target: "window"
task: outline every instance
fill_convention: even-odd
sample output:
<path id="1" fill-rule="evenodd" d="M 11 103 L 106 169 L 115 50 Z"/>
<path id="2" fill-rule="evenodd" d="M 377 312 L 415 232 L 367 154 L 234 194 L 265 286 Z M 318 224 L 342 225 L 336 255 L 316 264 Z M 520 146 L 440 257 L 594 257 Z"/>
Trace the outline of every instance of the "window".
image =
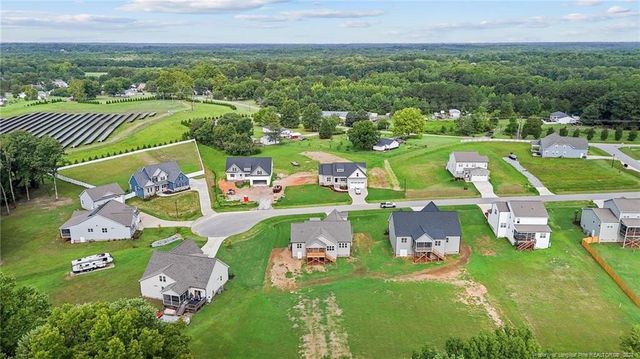
<path id="1" fill-rule="evenodd" d="M 229 177 L 231 178 L 235 178 L 235 174 L 230 174 Z"/>
<path id="2" fill-rule="evenodd" d="M 220 276 L 219 279 L 219 281 L 222 281 L 223 280 L 223 276 Z"/>
<path id="3" fill-rule="evenodd" d="M 166 276 L 162 275 L 159 276 L 159 281 L 162 282 L 166 282 Z"/>
<path id="4" fill-rule="evenodd" d="M 348 248 L 348 243 L 344 242 L 342 242 L 338 244 L 339 249 L 340 248 L 344 248 L 344 249 Z"/>
<path id="5" fill-rule="evenodd" d="M 440 246 L 441 245 L 441 241 L 440 240 L 436 240 L 435 242 L 435 246 Z"/>
<path id="6" fill-rule="evenodd" d="M 506 228 L 507 227 L 507 223 L 500 223 L 500 228 Z"/>
<path id="7" fill-rule="evenodd" d="M 516 223 L 520 223 L 520 218 L 516 218 Z"/>
<path id="8" fill-rule="evenodd" d="M 540 236 L 540 238 L 546 238 L 546 233 L 541 233 Z"/>
<path id="9" fill-rule="evenodd" d="M 262 175 L 263 174 L 262 170 L 258 170 L 257 173 L 257 175 Z"/>
<path id="10" fill-rule="evenodd" d="M 102 228 L 102 233 L 107 233 L 108 232 L 107 228 Z"/>
<path id="11" fill-rule="evenodd" d="M 301 249 L 302 247 L 302 243 L 297 243 L 296 246 L 296 248 Z"/>
<path id="12" fill-rule="evenodd" d="M 335 246 L 327 246 L 326 249 L 328 251 L 333 251 L 335 250 Z"/>
<path id="13" fill-rule="evenodd" d="M 91 233 L 93 233 L 93 228 L 88 228 L 88 232 Z"/>
<path id="14" fill-rule="evenodd" d="M 401 238 L 401 243 L 407 243 L 407 238 Z"/>
<path id="15" fill-rule="evenodd" d="M 449 243 L 449 238 L 446 238 L 445 242 L 448 243 Z"/>

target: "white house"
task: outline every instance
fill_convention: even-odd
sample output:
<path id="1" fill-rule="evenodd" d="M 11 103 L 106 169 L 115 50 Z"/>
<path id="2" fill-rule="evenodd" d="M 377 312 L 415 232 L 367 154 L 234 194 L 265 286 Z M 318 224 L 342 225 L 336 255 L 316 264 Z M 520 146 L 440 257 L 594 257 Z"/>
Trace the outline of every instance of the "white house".
<path id="1" fill-rule="evenodd" d="M 549 121 L 550 123 L 565 124 L 574 124 L 578 123 L 580 118 L 576 116 L 571 116 L 563 112 L 558 111 L 550 114 Z"/>
<path id="2" fill-rule="evenodd" d="M 71 218 L 60 227 L 61 238 L 70 239 L 71 243 L 79 243 L 95 241 L 130 239 L 138 229 L 140 221 L 140 215 L 138 209 L 135 207 L 128 206 L 115 200 L 110 200 L 90 211 L 84 210 L 78 210 L 73 213 Z"/>
<path id="3" fill-rule="evenodd" d="M 544 205 L 541 201 L 510 201 L 506 202 L 494 202 L 488 214 L 488 222 L 496 237 L 506 237 L 512 245 L 516 246 L 519 250 L 538 249 L 542 249 L 550 247 L 550 242 L 551 230 L 548 224 L 548 214 Z"/>
<path id="4" fill-rule="evenodd" d="M 265 136 L 260 137 L 259 142 L 261 144 L 265 146 L 266 146 L 278 144 L 281 142 L 278 140 L 274 140 L 268 136 L 265 135 Z"/>
<path id="5" fill-rule="evenodd" d="M 471 181 L 489 181 L 489 176 L 488 163 L 489 161 L 487 156 L 482 156 L 477 152 L 451 152 L 446 168 L 455 178 L 461 178 L 468 182 Z"/>
<path id="6" fill-rule="evenodd" d="M 191 240 L 186 240 L 170 251 L 154 251 L 145 271 L 139 281 L 141 294 L 143 297 L 161 300 L 165 307 L 179 308 L 178 314 L 193 307 L 195 312 L 204 302 L 211 302 L 212 298 L 224 290 L 224 286 L 229 278 L 229 266 L 216 258 L 211 258 L 203 254 L 202 250 Z"/>
<path id="7" fill-rule="evenodd" d="M 271 180 L 273 165 L 272 157 L 228 157 L 226 161 L 226 168 L 225 172 L 227 181 L 238 182 L 248 181 L 251 186 L 268 186 L 271 184 Z"/>
<path id="8" fill-rule="evenodd" d="M 394 149 L 399 148 L 400 144 L 396 139 L 386 138 L 382 138 L 373 146 L 373 150 L 378 151 L 386 151 Z"/>
<path id="9" fill-rule="evenodd" d="M 120 186 L 115 183 L 104 185 L 86 189 L 80 193 L 80 199 L 81 207 L 87 210 L 92 210 L 110 200 L 114 200 L 125 204 L 124 192 Z"/>
<path id="10" fill-rule="evenodd" d="M 457 109 L 449 109 L 448 114 L 449 112 L 449 118 L 456 119 L 460 118 L 461 114 L 461 111 Z"/>
<path id="11" fill-rule="evenodd" d="M 366 170 L 366 163 L 360 162 L 342 162 L 338 163 L 330 163 L 320 164 L 318 169 L 319 175 L 319 184 L 322 186 L 329 186 L 336 190 L 341 191 L 349 190 L 358 188 L 362 189 L 366 188 L 368 184 Z"/>
<path id="12" fill-rule="evenodd" d="M 603 208 L 583 208 L 581 218 L 581 226 L 585 234 L 599 238 L 599 242 L 616 242 L 620 243 L 625 247 L 640 248 L 640 199 L 620 198 L 605 200 Z"/>

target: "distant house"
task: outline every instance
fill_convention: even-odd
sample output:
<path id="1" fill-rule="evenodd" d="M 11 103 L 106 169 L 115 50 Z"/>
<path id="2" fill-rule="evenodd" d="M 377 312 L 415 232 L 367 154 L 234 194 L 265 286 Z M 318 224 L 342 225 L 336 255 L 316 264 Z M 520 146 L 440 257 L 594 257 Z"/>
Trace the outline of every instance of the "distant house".
<path id="1" fill-rule="evenodd" d="M 588 142 L 586 139 L 578 137 L 571 137 L 561 136 L 557 133 L 553 133 L 537 141 L 532 142 L 532 151 L 537 153 L 543 157 L 568 158 L 586 158 L 588 151 Z"/>
<path id="2" fill-rule="evenodd" d="M 292 131 L 286 128 L 282 128 L 280 131 L 280 137 L 284 138 L 288 138 L 290 136 L 291 132 Z M 272 129 L 267 126 L 266 126 L 262 128 L 263 133 L 265 134 L 269 134 L 275 131 L 272 130 Z"/>
<path id="3" fill-rule="evenodd" d="M 327 186 L 332 187 L 336 190 L 348 190 L 358 188 L 363 189 L 367 187 L 367 182 L 366 163 L 360 162 L 340 162 L 338 163 L 329 163 L 319 164 L 319 184 L 322 186 Z"/>
<path id="4" fill-rule="evenodd" d="M 512 245 L 516 246 L 520 250 L 544 249 L 550 247 L 550 242 L 551 230 L 548 224 L 548 214 L 544 204 L 540 201 L 510 201 L 506 202 L 495 202 L 492 206 L 488 215 L 488 222 L 496 237 L 506 237 Z"/>
<path id="5" fill-rule="evenodd" d="M 37 94 L 37 99 L 40 100 L 46 100 L 48 97 L 48 93 L 44 91 L 38 91 Z"/>
<path id="6" fill-rule="evenodd" d="M 373 150 L 378 151 L 385 151 L 394 149 L 399 148 L 400 144 L 396 139 L 388 138 L 382 138 L 373 146 Z"/>
<path id="7" fill-rule="evenodd" d="M 144 91 L 146 87 L 146 83 L 140 83 L 136 86 L 136 90 L 139 92 L 143 92 Z"/>
<path id="8" fill-rule="evenodd" d="M 347 111 L 321 111 L 322 117 L 328 117 L 335 116 L 339 118 L 343 121 L 345 121 L 348 113 Z"/>
<path id="9" fill-rule="evenodd" d="M 487 156 L 483 156 L 476 152 L 451 152 L 446 168 L 455 178 L 461 178 L 467 181 L 489 181 L 489 176 L 488 163 L 489 161 Z"/>
<path id="10" fill-rule="evenodd" d="M 135 193 L 137 197 L 144 199 L 154 196 L 159 193 L 169 192 L 171 193 L 186 190 L 190 188 L 189 178 L 183 173 L 175 160 L 163 163 L 145 166 L 134 173 L 131 177 L 129 181 L 130 190 Z"/>
<path id="11" fill-rule="evenodd" d="M 79 243 L 95 241 L 117 240 L 122 239 L 130 239 L 138 229 L 140 221 L 140 217 L 138 209 L 134 207 L 128 206 L 115 200 L 110 200 L 91 210 L 79 210 L 74 212 L 71 218 L 60 227 L 61 238 L 70 239 L 71 243 Z"/>
<path id="12" fill-rule="evenodd" d="M 132 97 L 137 95 L 138 93 L 136 88 L 130 88 L 126 90 L 125 90 L 123 94 L 123 96 L 128 97 Z"/>
<path id="13" fill-rule="evenodd" d="M 58 88 L 68 88 L 68 84 L 64 81 L 60 79 L 57 79 L 52 81 L 53 85 Z"/>
<path id="14" fill-rule="evenodd" d="M 346 213 L 341 213 L 334 209 L 324 220 L 313 219 L 303 222 L 291 224 L 291 235 L 289 246 L 293 258 L 300 259 L 306 259 L 308 264 L 323 264 L 327 262 L 335 262 L 337 257 L 347 257 L 351 256 L 352 239 L 352 228 Z"/>
<path id="15" fill-rule="evenodd" d="M 278 140 L 274 140 L 268 136 L 265 135 L 265 136 L 260 137 L 259 142 L 261 144 L 265 146 L 266 146 L 278 144 L 281 142 Z"/>
<path id="16" fill-rule="evenodd" d="M 636 248 L 640 248 L 640 199 L 618 198 L 605 200 L 603 208 L 583 208 L 580 223 L 585 234 L 599 238 L 599 242 L 616 242 L 621 243 L 623 247 Z"/>
<path id="17" fill-rule="evenodd" d="M 549 121 L 549 122 L 553 123 L 562 124 L 575 124 L 579 122 L 579 117 L 575 116 L 571 116 L 563 112 L 561 112 L 557 111 L 550 114 Z"/>
<path id="18" fill-rule="evenodd" d="M 225 171 L 227 181 L 239 182 L 240 181 L 248 181 L 251 186 L 268 186 L 271 184 L 271 180 L 273 167 L 273 161 L 271 157 L 227 157 Z"/>
<path id="19" fill-rule="evenodd" d="M 179 316 L 186 311 L 196 312 L 205 302 L 211 302 L 214 296 L 222 292 L 225 284 L 229 278 L 229 266 L 218 259 L 206 256 L 193 240 L 186 240 L 170 251 L 154 251 L 144 272 L 139 281 L 141 294 L 143 297 L 161 300 L 164 306 L 177 309 Z"/>
<path id="20" fill-rule="evenodd" d="M 92 210 L 108 201 L 113 200 L 117 201 L 121 203 L 125 203 L 124 192 L 120 186 L 115 183 L 104 185 L 86 189 L 80 193 L 80 199 L 81 207 L 87 210 Z"/>
<path id="21" fill-rule="evenodd" d="M 394 256 L 405 257 L 413 257 L 414 262 L 444 260 L 446 255 L 460 253 L 461 228 L 457 211 L 441 211 L 433 202 L 429 202 L 421 211 L 394 211 L 389 218 L 389 238 L 393 251 Z"/>
<path id="22" fill-rule="evenodd" d="M 457 109 L 449 109 L 448 114 L 449 112 L 449 118 L 456 119 L 460 118 L 461 114 L 461 111 Z"/>
<path id="23" fill-rule="evenodd" d="M 433 118 L 442 120 L 455 119 L 460 118 L 461 114 L 461 111 L 457 109 L 450 109 L 447 111 L 442 110 L 439 112 L 434 112 L 432 115 Z"/>

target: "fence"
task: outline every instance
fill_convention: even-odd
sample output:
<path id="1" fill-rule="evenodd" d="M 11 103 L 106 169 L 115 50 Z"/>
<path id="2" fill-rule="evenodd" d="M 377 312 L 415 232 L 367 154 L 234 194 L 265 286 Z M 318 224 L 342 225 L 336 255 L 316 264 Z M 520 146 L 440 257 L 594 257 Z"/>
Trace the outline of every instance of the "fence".
<path id="1" fill-rule="evenodd" d="M 533 142 L 531 140 L 511 139 L 503 139 L 495 138 L 483 137 L 480 137 L 476 138 L 466 138 L 460 141 L 463 142 L 508 142 L 525 143 L 529 143 Z"/>
<path id="2" fill-rule="evenodd" d="M 638 297 L 618 275 L 604 260 L 594 249 L 590 247 L 590 243 L 598 242 L 596 241 L 598 240 L 593 237 L 589 237 L 582 240 L 582 245 L 598 264 L 601 266 L 620 288 L 631 300 L 636 306 L 640 307 L 640 297 Z"/>

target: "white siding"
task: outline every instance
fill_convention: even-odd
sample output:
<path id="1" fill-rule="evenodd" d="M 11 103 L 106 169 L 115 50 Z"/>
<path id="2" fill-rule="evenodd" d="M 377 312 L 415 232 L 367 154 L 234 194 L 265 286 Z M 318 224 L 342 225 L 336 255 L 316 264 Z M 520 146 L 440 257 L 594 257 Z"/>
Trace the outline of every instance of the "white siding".
<path id="1" fill-rule="evenodd" d="M 70 236 L 72 243 L 91 241 L 100 241 L 122 239 L 130 239 L 132 235 L 135 231 L 140 218 L 136 217 L 135 225 L 133 228 L 125 226 L 100 216 L 93 216 L 83 222 L 69 228 L 70 232 Z M 103 228 L 107 230 L 103 233 Z"/>
<path id="2" fill-rule="evenodd" d="M 161 292 L 163 288 L 175 282 L 175 281 L 166 275 L 162 274 L 166 278 L 166 282 L 160 282 L 160 275 L 156 275 L 145 279 L 140 282 L 140 286 L 141 294 L 143 297 L 162 300 L 163 296 Z"/>

